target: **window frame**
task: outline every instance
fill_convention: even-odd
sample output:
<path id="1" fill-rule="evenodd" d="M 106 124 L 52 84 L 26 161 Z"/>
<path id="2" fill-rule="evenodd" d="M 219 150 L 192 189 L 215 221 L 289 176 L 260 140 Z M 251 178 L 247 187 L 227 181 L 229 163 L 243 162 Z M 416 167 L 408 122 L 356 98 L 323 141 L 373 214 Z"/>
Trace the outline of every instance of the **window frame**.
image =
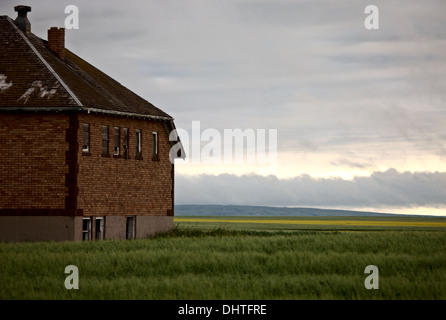
<path id="1" fill-rule="evenodd" d="M 115 158 L 119 158 L 120 156 L 120 134 L 121 128 L 116 126 L 115 126 L 113 131 L 114 133 L 114 144 L 113 155 Z"/>
<path id="2" fill-rule="evenodd" d="M 136 216 L 126 216 L 126 239 L 136 239 Z"/>
<path id="3" fill-rule="evenodd" d="M 90 217 L 84 217 L 82 220 L 82 240 L 85 241 L 90 241 L 92 237 L 91 232 L 92 230 L 91 226 L 92 222 Z M 85 222 L 87 223 L 85 226 Z M 88 228 L 85 228 L 86 227 Z"/>
<path id="4" fill-rule="evenodd" d="M 129 131 L 130 131 L 128 127 L 124 127 L 123 130 L 123 155 L 125 159 L 130 159 L 129 152 Z"/>
<path id="5" fill-rule="evenodd" d="M 109 126 L 104 126 L 103 124 L 102 129 L 102 156 L 104 157 L 108 157 L 110 156 L 109 151 Z"/>
<path id="6" fill-rule="evenodd" d="M 95 240 L 103 240 L 105 237 L 105 218 L 103 217 L 95 217 Z M 99 225 L 99 229 L 98 231 L 98 227 Z"/>
<path id="7" fill-rule="evenodd" d="M 142 130 L 140 129 L 135 129 L 135 159 L 142 160 Z"/>
<path id="8" fill-rule="evenodd" d="M 83 123 L 82 126 L 82 154 L 85 155 L 90 155 L 90 124 L 88 123 Z"/>
<path id="9" fill-rule="evenodd" d="M 158 139 L 158 132 L 154 131 L 152 133 L 152 160 L 157 161 L 159 160 L 159 156 Z"/>

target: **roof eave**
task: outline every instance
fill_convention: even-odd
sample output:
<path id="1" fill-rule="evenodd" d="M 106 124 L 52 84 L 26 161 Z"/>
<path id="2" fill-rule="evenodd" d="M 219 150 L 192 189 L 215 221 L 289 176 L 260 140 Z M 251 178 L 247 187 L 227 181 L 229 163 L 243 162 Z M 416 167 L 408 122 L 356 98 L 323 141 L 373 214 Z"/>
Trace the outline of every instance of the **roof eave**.
<path id="1" fill-rule="evenodd" d="M 63 107 L 44 107 L 22 106 L 12 106 L 10 107 L 6 106 L 6 107 L 2 106 L 1 108 L 0 106 L 0 112 L 57 112 L 78 112 L 82 110 L 82 108 L 77 106 Z"/>
<path id="2" fill-rule="evenodd" d="M 175 120 L 171 117 L 165 116 L 161 116 L 145 114 L 134 113 L 126 112 L 111 110 L 92 108 L 87 107 L 83 107 L 82 110 L 87 112 L 88 113 L 92 113 L 105 114 L 118 116 L 133 117 L 149 119 L 155 120 L 170 121 Z"/>
<path id="3" fill-rule="evenodd" d="M 172 117 L 142 114 L 125 112 L 93 108 L 87 108 L 78 106 L 60 107 L 46 107 L 24 106 L 13 106 L 9 107 L 8 106 L 4 107 L 0 107 L 0 112 L 63 112 L 74 112 L 72 111 L 81 112 L 85 112 L 90 113 L 111 115 L 118 116 L 140 118 L 164 121 L 171 121 L 175 120 Z"/>

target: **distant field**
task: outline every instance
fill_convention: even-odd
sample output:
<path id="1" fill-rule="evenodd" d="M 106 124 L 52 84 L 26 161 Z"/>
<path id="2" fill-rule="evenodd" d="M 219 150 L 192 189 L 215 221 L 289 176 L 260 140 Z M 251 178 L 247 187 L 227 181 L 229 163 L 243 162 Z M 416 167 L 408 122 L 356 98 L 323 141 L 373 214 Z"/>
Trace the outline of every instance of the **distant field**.
<path id="1" fill-rule="evenodd" d="M 298 219 L 287 217 L 282 218 L 208 217 L 175 217 L 175 230 L 149 239 L 76 242 L 0 243 L 0 299 L 177 299 L 195 300 L 246 299 L 250 300 L 329 299 L 433 299 L 446 299 L 446 236 L 444 220 L 423 218 L 405 219 L 360 218 L 320 217 Z M 67 265 L 76 265 L 79 270 L 79 290 L 67 290 L 63 284 L 67 275 L 63 272 Z M 370 264 L 379 268 L 379 289 L 365 289 L 364 282 L 367 276 L 363 271 Z"/>
<path id="2" fill-rule="evenodd" d="M 264 216 L 260 217 L 212 216 L 183 216 L 174 218 L 175 223 L 184 227 L 195 228 L 223 228 L 236 229 L 259 230 L 303 230 L 308 229 L 331 230 L 442 230 L 446 231 L 446 218 L 436 217 L 401 217 L 397 216 L 375 217 L 337 217 L 333 216 L 327 217 L 268 217 Z"/>

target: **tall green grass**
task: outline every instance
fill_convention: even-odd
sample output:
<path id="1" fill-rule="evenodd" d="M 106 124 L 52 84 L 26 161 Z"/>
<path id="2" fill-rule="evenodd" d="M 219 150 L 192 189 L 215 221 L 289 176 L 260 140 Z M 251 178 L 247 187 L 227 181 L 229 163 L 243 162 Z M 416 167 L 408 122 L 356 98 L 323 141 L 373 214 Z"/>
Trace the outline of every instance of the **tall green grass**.
<path id="1" fill-rule="evenodd" d="M 316 231 L 276 232 L 236 231 L 221 229 L 207 230 L 191 230 L 179 227 L 171 232 L 150 239 L 118 241 L 16 243 L 0 243 L 0 299 L 446 299 L 446 232 L 428 231 L 320 232 Z M 79 290 L 67 290 L 64 285 L 65 276 L 64 270 L 67 265 L 76 265 L 79 270 Z M 367 290 L 364 286 L 366 265 L 376 265 L 379 269 L 379 290 Z"/>

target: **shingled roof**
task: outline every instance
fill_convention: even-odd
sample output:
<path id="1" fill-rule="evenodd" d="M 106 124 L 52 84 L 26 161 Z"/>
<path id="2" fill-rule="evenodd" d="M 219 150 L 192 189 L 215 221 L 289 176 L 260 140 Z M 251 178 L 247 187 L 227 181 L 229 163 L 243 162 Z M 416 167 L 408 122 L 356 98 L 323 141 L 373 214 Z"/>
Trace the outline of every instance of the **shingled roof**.
<path id="1" fill-rule="evenodd" d="M 58 111 L 73 110 L 150 118 L 162 120 L 173 120 L 171 116 L 153 105 L 99 70 L 67 49 L 63 57 L 48 48 L 48 42 L 25 30 L 21 30 L 12 19 L 7 16 L 0 16 L 0 110 L 27 110 Z"/>

